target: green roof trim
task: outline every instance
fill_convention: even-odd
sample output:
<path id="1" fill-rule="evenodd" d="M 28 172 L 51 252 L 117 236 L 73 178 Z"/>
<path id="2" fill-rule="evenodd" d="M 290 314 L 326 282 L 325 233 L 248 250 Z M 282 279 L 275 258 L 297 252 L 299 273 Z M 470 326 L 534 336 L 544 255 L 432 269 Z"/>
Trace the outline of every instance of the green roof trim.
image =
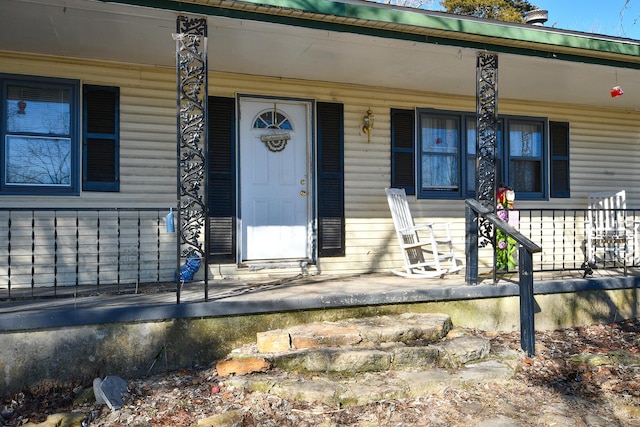
<path id="1" fill-rule="evenodd" d="M 280 7 L 315 13 L 325 14 L 357 19 L 364 19 L 396 24 L 420 27 L 466 34 L 521 41 L 625 55 L 640 56 L 640 42 L 629 40 L 615 40 L 611 37 L 592 35 L 588 33 L 576 34 L 548 27 L 538 27 L 526 24 L 505 23 L 494 21 L 487 21 L 465 17 L 455 17 L 449 14 L 437 13 L 427 13 L 395 9 L 388 6 L 382 7 L 374 5 L 368 5 L 345 3 L 327 0 L 323 1 L 295 0 L 241 0 L 246 3 Z"/>
<path id="2" fill-rule="evenodd" d="M 640 41 L 579 33 L 545 27 L 537 27 L 524 24 L 503 23 L 450 15 L 438 12 L 426 13 L 422 11 L 401 10 L 378 4 L 357 4 L 326 0 L 241 0 L 238 4 L 253 4 L 257 7 L 275 7 L 307 13 L 373 21 L 401 26 L 413 27 L 450 32 L 451 36 L 426 36 L 407 30 L 398 29 L 394 30 L 352 24 L 311 19 L 298 15 L 270 14 L 240 7 L 236 9 L 227 7 L 176 0 L 100 0 L 106 2 L 126 4 L 196 14 L 262 21 L 339 32 L 345 32 L 426 43 L 431 43 L 488 50 L 500 53 L 508 53 L 542 57 L 552 57 L 557 59 L 640 69 Z M 557 51 L 564 48 L 578 49 L 575 53 L 569 54 Z M 621 55 L 617 60 L 602 58 L 606 54 Z M 515 46 L 513 42 L 522 42 L 538 46 Z M 473 36 L 475 40 L 471 40 L 460 35 Z"/>

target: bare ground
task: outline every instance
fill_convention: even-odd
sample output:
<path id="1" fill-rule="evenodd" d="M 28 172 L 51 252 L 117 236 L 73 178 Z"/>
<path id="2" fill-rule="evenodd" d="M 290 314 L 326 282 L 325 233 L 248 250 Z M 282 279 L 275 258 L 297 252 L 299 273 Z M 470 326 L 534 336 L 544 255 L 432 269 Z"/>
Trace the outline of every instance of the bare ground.
<path id="1" fill-rule="evenodd" d="M 597 325 L 536 333 L 537 354 L 534 358 L 520 357 L 518 373 L 509 382 L 481 384 L 460 389 L 450 388 L 439 394 L 422 396 L 418 399 L 383 401 L 363 406 L 333 407 L 317 404 L 304 404 L 257 392 L 249 393 L 231 389 L 213 368 L 199 371 L 178 371 L 129 381 L 130 393 L 125 408 L 112 412 L 106 405 L 82 404 L 76 397 L 91 384 L 81 382 L 63 387 L 45 385 L 24 391 L 2 403 L 2 426 L 17 426 L 44 421 L 50 413 L 79 412 L 84 414 L 86 426 L 171 426 L 176 427 L 202 425 L 231 426 L 326 426 L 468 426 L 586 426 L 591 427 L 640 426 L 640 319 L 605 325 Z M 475 332 L 491 339 L 492 348 L 520 348 L 520 333 Z"/>

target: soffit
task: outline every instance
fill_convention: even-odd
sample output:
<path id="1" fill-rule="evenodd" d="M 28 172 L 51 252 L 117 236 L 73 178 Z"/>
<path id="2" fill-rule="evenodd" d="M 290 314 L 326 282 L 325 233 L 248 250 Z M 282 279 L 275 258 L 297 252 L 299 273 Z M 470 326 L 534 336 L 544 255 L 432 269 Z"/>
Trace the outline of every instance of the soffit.
<path id="1" fill-rule="evenodd" d="M 402 38 L 402 34 L 424 36 L 424 40 L 413 40 L 439 44 L 473 43 L 476 48 L 483 45 L 492 50 L 505 51 L 520 49 L 524 55 L 556 55 L 556 59 L 577 60 L 588 63 L 591 59 L 618 62 L 617 66 L 623 66 L 626 61 L 633 67 L 640 63 L 640 41 L 617 37 L 564 30 L 549 27 L 520 24 L 451 15 L 444 13 L 356 0 L 310 2 L 297 0 L 246 0 L 242 1 L 220 0 L 170 0 L 181 4 L 188 3 L 232 10 L 239 10 L 269 16 L 277 16 L 353 27 L 355 33 L 360 28 L 364 34 L 371 34 L 371 30 L 384 31 L 376 34 L 381 37 Z"/>
<path id="2" fill-rule="evenodd" d="M 458 96 L 475 97 L 475 65 L 477 48 L 369 35 L 346 31 L 330 31 L 323 27 L 311 28 L 296 25 L 237 17 L 219 12 L 207 17 L 209 69 L 213 71 L 272 77 L 442 93 Z M 175 67 L 175 42 L 171 36 L 176 30 L 176 18 L 182 11 L 89 0 L 1 0 L 0 5 L 0 50 L 151 65 L 162 67 Z M 502 99 L 555 102 L 585 105 L 640 109 L 640 84 L 640 71 L 630 68 L 559 60 L 552 55 L 528 56 L 511 53 L 499 53 L 499 92 Z M 626 95 L 615 99 L 609 98 L 609 89 L 616 84 L 623 85 Z M 170 7 L 176 1 L 153 1 Z M 33 74 L 32 70 L 20 70 L 24 74 Z M 245 4 L 247 8 L 260 6 Z"/>

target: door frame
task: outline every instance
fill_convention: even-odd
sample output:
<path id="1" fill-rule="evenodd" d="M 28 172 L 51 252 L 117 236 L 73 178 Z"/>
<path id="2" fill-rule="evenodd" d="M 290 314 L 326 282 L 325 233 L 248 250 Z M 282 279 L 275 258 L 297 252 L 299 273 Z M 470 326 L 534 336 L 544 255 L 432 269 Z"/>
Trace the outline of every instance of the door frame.
<path id="1" fill-rule="evenodd" d="M 241 151 L 241 105 L 243 101 L 268 102 L 276 102 L 299 103 L 306 107 L 305 113 L 308 125 L 306 140 L 307 155 L 305 160 L 308 179 L 308 190 L 311 194 L 307 195 L 307 218 L 308 224 L 307 249 L 308 257 L 299 259 L 285 259 L 263 260 L 260 264 L 260 268 L 267 267 L 277 268 L 292 267 L 297 267 L 309 264 L 315 264 L 317 259 L 317 240 L 318 236 L 317 227 L 317 158 L 316 153 L 317 149 L 316 136 L 316 111 L 315 100 L 307 98 L 276 96 L 265 96 L 249 94 L 237 94 L 236 144 L 235 145 L 237 162 L 236 167 L 236 210 L 237 214 L 236 229 L 236 259 L 239 267 L 251 267 L 257 264 L 250 261 L 243 261 L 243 231 L 241 198 L 242 186 L 240 169 L 242 164 Z"/>

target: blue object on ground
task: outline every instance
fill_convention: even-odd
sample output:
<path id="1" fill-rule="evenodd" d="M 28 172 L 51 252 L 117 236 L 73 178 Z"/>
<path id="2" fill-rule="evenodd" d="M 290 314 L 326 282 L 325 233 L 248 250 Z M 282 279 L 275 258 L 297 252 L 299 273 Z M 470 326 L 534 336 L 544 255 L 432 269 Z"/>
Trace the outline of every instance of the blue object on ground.
<path id="1" fill-rule="evenodd" d="M 195 274 L 199 269 L 202 262 L 200 257 L 195 254 L 190 254 L 186 259 L 184 264 L 180 267 L 179 272 L 179 280 L 186 283 L 192 281 Z"/>

